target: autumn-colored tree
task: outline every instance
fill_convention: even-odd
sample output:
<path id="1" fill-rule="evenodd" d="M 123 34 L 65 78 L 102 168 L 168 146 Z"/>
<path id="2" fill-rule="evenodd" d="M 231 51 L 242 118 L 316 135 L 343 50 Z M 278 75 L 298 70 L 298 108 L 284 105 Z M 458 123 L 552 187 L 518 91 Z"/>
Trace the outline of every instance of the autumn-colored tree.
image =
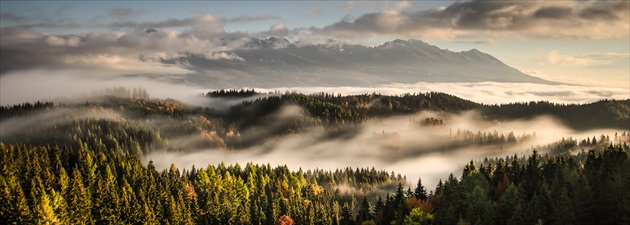
<path id="1" fill-rule="evenodd" d="M 293 225 L 294 223 L 293 219 L 286 215 L 284 215 L 282 216 L 276 220 L 274 224 L 277 225 Z"/>

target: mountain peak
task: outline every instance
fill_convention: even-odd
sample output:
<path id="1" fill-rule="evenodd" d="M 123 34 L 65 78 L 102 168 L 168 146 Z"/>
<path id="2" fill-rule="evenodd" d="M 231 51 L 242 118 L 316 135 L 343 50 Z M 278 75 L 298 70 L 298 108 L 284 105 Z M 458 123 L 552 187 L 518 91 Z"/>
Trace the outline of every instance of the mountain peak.
<path id="1" fill-rule="evenodd" d="M 400 39 L 395 39 L 395 40 L 383 43 L 383 44 L 379 46 L 403 45 L 406 46 L 433 46 L 421 40 L 415 39 L 410 39 L 406 40 Z"/>
<path id="2" fill-rule="evenodd" d="M 494 57 L 493 56 L 478 50 L 479 49 L 474 48 L 467 51 L 463 51 L 459 53 L 468 58 L 478 62 L 483 61 L 487 62 L 496 63 L 500 61 Z"/>
<path id="3" fill-rule="evenodd" d="M 245 44 L 246 49 L 247 48 L 252 48 L 267 49 L 282 48 L 287 47 L 291 44 L 288 40 L 284 38 L 270 37 L 266 39 L 261 39 L 252 37 L 250 41 Z"/>
<path id="4" fill-rule="evenodd" d="M 265 39 L 251 38 L 242 49 L 226 52 L 225 54 L 238 56 L 239 60 L 217 60 L 209 58 L 184 58 L 177 59 L 194 67 L 203 68 L 211 77 L 215 77 L 230 86 L 258 86 L 262 87 L 300 85 L 374 85 L 388 83 L 445 82 L 507 82 L 554 83 L 528 75 L 506 65 L 494 57 L 477 49 L 459 52 L 449 51 L 416 39 L 403 40 L 396 39 L 375 47 L 355 44 L 305 44 L 293 43 L 283 38 L 272 37 Z M 237 74 L 247 78 L 235 85 L 234 81 L 233 74 Z"/>

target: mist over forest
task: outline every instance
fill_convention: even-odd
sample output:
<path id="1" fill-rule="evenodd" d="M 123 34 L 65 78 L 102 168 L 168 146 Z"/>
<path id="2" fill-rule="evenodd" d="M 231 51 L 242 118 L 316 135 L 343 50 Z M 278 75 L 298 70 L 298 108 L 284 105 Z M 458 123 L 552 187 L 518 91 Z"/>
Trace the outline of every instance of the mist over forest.
<path id="1" fill-rule="evenodd" d="M 0 224 L 173 225 L 437 225 L 630 224 L 630 22 L 630 0 L 498 1 L 472 0 L 430 1 L 4 1 L 0 1 Z"/>
<path id="2" fill-rule="evenodd" d="M 37 211 L 40 204 L 48 204 L 55 209 L 56 221 L 74 221 L 81 216 L 78 204 L 100 204 L 113 199 L 124 207 L 91 205 L 89 216 L 94 219 L 107 214 L 122 214 L 124 210 L 151 210 L 149 204 L 167 204 L 172 214 L 155 214 L 155 221 L 189 221 L 183 223 L 250 223 L 255 220 L 267 225 L 284 215 L 295 221 L 317 221 L 307 213 L 323 213 L 320 223 L 411 221 L 415 215 L 432 222 L 449 224 L 452 218 L 462 221 L 485 215 L 472 213 L 466 217 L 451 217 L 440 213 L 441 207 L 462 207 L 443 203 L 453 194 L 466 192 L 451 190 L 452 185 L 486 188 L 484 213 L 498 212 L 502 199 L 496 196 L 515 192 L 530 193 L 519 198 L 521 210 L 530 209 L 542 193 L 553 197 L 554 192 L 539 193 L 537 188 L 529 187 L 531 178 L 521 177 L 531 172 L 532 160 L 538 160 L 537 166 L 544 171 L 551 165 L 576 169 L 572 163 L 589 164 L 596 158 L 614 154 L 627 165 L 627 143 L 630 139 L 629 118 L 630 100 L 603 100 L 582 104 L 571 104 L 537 101 L 503 104 L 482 104 L 442 92 L 408 93 L 397 95 L 370 93 L 351 95 L 323 92 L 308 94 L 285 90 L 264 92 L 254 89 L 215 90 L 185 97 L 185 101 L 157 98 L 144 88 L 114 87 L 47 101 L 0 106 L 0 138 L 3 155 L 4 177 L 12 177 L 12 185 L 5 180 L 3 188 L 9 195 L 2 200 L 16 207 L 22 203 L 24 208 L 2 218 L 12 221 L 31 217 L 31 203 Z M 26 190 L 50 190 L 49 202 L 28 203 Z M 29 167 L 32 163 L 22 151 L 56 167 L 52 173 Z M 151 193 L 172 185 L 171 200 L 151 197 Z M 539 185 L 555 189 L 557 184 L 541 180 Z M 131 215 L 122 221 L 145 218 L 148 214 Z M 230 201 L 231 206 L 221 206 L 225 211 L 206 212 Z M 492 216 L 490 221 L 508 221 L 520 213 L 502 219 Z M 567 201 L 578 201 L 578 195 L 566 193 Z M 542 177 L 552 181 L 560 175 L 553 173 Z M 121 160 L 134 163 L 132 167 L 115 163 Z M 261 212 L 247 211 L 244 207 L 260 207 Z M 557 188 L 579 188 L 568 182 Z M 620 200 L 618 212 L 625 212 L 624 200 Z M 35 173 L 35 181 L 21 180 Z M 577 214 L 573 213 L 566 221 L 576 221 Z M 143 177 L 156 180 L 147 185 Z M 284 201 L 276 202 L 277 196 L 284 196 Z M 518 164 L 527 165 L 520 173 Z M 318 204 L 317 208 L 305 207 L 311 204 Z M 628 170 L 620 168 L 619 173 L 624 174 Z M 473 204 L 464 199 L 460 204 Z M 87 193 L 99 194 L 88 198 Z M 270 206 L 274 211 L 263 211 Z"/>

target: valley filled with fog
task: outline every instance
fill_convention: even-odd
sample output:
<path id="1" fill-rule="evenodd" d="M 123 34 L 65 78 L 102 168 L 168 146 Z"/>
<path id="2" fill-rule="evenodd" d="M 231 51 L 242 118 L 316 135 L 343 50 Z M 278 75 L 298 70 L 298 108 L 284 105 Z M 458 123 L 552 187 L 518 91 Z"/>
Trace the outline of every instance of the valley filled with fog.
<path id="1" fill-rule="evenodd" d="M 630 0 L 577 1 L 488 1 L 484 0 L 422 1 L 0 1 L 0 224 L 44 224 L 365 225 L 431 225 L 630 224 L 630 26 Z"/>
<path id="2" fill-rule="evenodd" d="M 404 175 L 411 181 L 422 178 L 428 187 L 432 187 L 450 174 L 457 174 L 471 160 L 478 161 L 516 155 L 522 157 L 536 150 L 542 154 L 579 153 L 591 146 L 580 146 L 578 142 L 593 137 L 607 136 L 610 144 L 622 143 L 621 134 L 629 131 L 624 125 L 629 119 L 623 112 L 629 109 L 628 101 L 599 102 L 606 104 L 602 109 L 611 111 L 613 116 L 604 118 L 619 122 L 594 124 L 562 120 L 553 114 L 553 109 L 532 112 L 516 118 L 493 117 L 491 112 L 507 105 L 486 105 L 468 102 L 476 107 L 449 106 L 451 101 L 468 101 L 451 95 L 434 92 L 416 94 L 400 93 L 421 86 L 428 89 L 449 86 L 454 89 L 468 90 L 495 85 L 494 92 L 517 84 L 490 83 L 476 84 L 440 84 L 390 85 L 375 89 L 351 87 L 335 88 L 340 93 L 326 93 L 320 92 L 334 89 L 318 88 L 254 89 L 245 96 L 195 94 L 195 88 L 155 82 L 149 89 L 120 87 L 100 90 L 93 80 L 84 80 L 80 87 L 84 90 L 97 90 L 64 96 L 63 91 L 68 93 L 82 89 L 66 88 L 50 92 L 61 95 L 52 99 L 51 108 L 17 117 L 7 116 L 2 120 L 1 140 L 19 143 L 28 140 L 20 137 L 47 135 L 40 130 L 56 129 L 81 121 L 113 121 L 135 129 L 152 131 L 162 138 L 158 143 L 145 143 L 140 158 L 145 165 L 151 161 L 159 169 L 168 169 L 173 164 L 184 169 L 224 163 L 229 165 L 254 163 L 308 170 L 334 170 L 340 168 L 378 168 Z M 508 96 L 496 96 L 490 91 L 476 98 L 497 98 L 495 104 L 523 98 L 523 108 L 535 108 L 537 103 L 553 108 L 582 107 L 598 103 L 589 102 L 590 98 L 599 98 L 597 93 L 575 86 L 555 86 L 557 91 L 537 92 L 523 89 Z M 329 117 L 313 110 L 335 111 L 348 110 L 363 117 L 355 120 L 339 117 Z M 393 109 L 391 103 L 399 105 L 405 97 L 416 98 L 409 107 L 421 107 L 417 110 Z M 545 94 L 556 93 L 560 103 L 536 102 Z M 168 126 L 197 126 L 196 131 L 179 132 L 169 131 Z M 324 104 L 324 108 L 313 108 L 313 103 L 292 100 L 293 95 Z M 348 100 L 354 96 L 373 99 L 348 106 Z M 44 140 L 67 140 L 63 135 L 55 134 L 60 137 L 45 137 Z M 154 98 L 167 95 L 173 92 L 181 93 L 171 98 Z M 337 105 L 331 97 L 344 101 L 346 105 Z M 399 97 L 376 94 L 381 92 L 399 94 Z M 581 106 L 573 103 L 577 98 L 587 103 Z M 579 89 L 572 91 L 559 91 L 562 87 Z M 114 84 L 116 81 L 103 81 L 99 85 Z M 442 104 L 422 110 L 423 105 Z M 300 94 L 299 90 L 312 91 L 310 95 Z M 373 93 L 354 93 L 370 89 Z M 570 145 L 560 147 L 570 138 Z M 140 90 L 147 95 L 139 98 Z M 144 109 L 144 105 L 158 104 Z M 147 110 L 139 114 L 135 110 Z M 565 92 L 584 95 L 569 95 Z"/>

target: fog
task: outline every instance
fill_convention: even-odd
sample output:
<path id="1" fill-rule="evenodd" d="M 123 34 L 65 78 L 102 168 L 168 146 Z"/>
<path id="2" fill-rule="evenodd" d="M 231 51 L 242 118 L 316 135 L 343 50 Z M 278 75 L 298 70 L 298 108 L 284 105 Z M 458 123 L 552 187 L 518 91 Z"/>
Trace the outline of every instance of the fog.
<path id="1" fill-rule="evenodd" d="M 145 164 L 152 159 L 158 168 L 168 168 L 172 162 L 180 168 L 201 167 L 222 162 L 229 164 L 252 162 L 262 164 L 287 165 L 292 169 L 332 169 L 347 167 L 366 167 L 391 171 L 405 175 L 412 184 L 420 177 L 428 188 L 434 188 L 439 179 L 444 179 L 451 173 L 459 174 L 463 166 L 472 159 L 480 160 L 486 157 L 500 157 L 516 154 L 527 154 L 534 146 L 547 144 L 570 136 L 579 139 L 603 134 L 614 135 L 615 130 L 602 130 L 579 132 L 569 129 L 552 117 L 538 117 L 530 120 L 491 122 L 483 122 L 475 112 L 469 112 L 457 115 L 440 115 L 425 113 L 369 121 L 351 129 L 357 132 L 325 133 L 329 130 L 316 127 L 297 134 L 287 135 L 280 138 L 261 138 L 277 127 L 272 121 L 281 121 L 287 118 L 304 116 L 300 108 L 288 107 L 268 119 L 270 124 L 242 131 L 242 139 L 265 140 L 246 149 L 237 150 L 211 149 L 189 153 L 156 152 L 142 158 Z M 31 71 L 11 72 L 0 76 L 0 105 L 7 105 L 76 96 L 107 88 L 120 87 L 134 88 L 141 87 L 147 90 L 152 98 L 172 98 L 194 105 L 222 110 L 245 99 L 212 99 L 198 96 L 199 94 L 214 89 L 187 82 L 172 83 L 172 79 L 162 81 L 160 77 L 114 76 L 94 74 L 87 76 L 82 71 L 30 70 Z M 629 97 L 628 90 L 609 88 L 563 85 L 551 85 L 520 83 L 504 83 L 484 82 L 480 83 L 425 83 L 405 84 L 397 83 L 368 87 L 286 87 L 270 88 L 242 87 L 262 92 L 301 92 L 306 94 L 319 92 L 338 93 L 345 95 L 371 93 L 379 93 L 387 95 L 436 91 L 449 93 L 465 99 L 487 104 L 547 100 L 560 103 L 587 103 L 606 98 L 625 99 Z M 459 130 L 506 133 L 513 132 L 517 135 L 536 133 L 536 138 L 511 146 L 465 146 L 447 149 L 449 135 Z M 0 125 L 3 138 L 40 121 L 54 121 L 54 114 L 43 115 L 3 121 Z M 429 117 L 445 119 L 446 125 L 439 127 L 423 127 L 412 121 L 420 121 Z M 186 137 L 172 143 L 186 142 Z M 85 115 L 92 118 L 100 115 Z M 254 100 L 256 96 L 245 100 Z"/>
<path id="2" fill-rule="evenodd" d="M 265 93 L 277 91 L 281 93 L 294 91 L 306 94 L 322 92 L 349 95 L 371 93 L 378 93 L 386 95 L 398 95 L 406 93 L 431 92 L 444 92 L 473 101 L 486 104 L 496 104 L 516 102 L 541 101 L 549 101 L 559 103 L 588 103 L 603 99 L 630 99 L 630 90 L 619 88 L 567 85 L 554 85 L 523 83 L 503 83 L 491 82 L 469 83 L 394 83 L 362 87 L 358 86 L 296 87 L 283 87 L 283 83 L 278 83 L 276 88 L 241 87 L 237 86 L 221 87 L 190 82 L 192 74 L 180 74 L 176 73 L 156 75 L 128 76 L 115 76 L 107 73 L 90 70 L 57 70 L 35 69 L 7 73 L 0 76 L 0 105 L 8 105 L 41 100 L 50 100 L 61 97 L 70 97 L 91 92 L 97 90 L 122 86 L 128 88 L 141 87 L 147 90 L 152 98 L 172 98 L 188 103 L 213 108 L 224 108 L 230 105 L 239 103 L 241 101 L 210 100 L 206 98 L 196 98 L 200 93 L 223 88 L 250 89 Z"/>
<path id="3" fill-rule="evenodd" d="M 9 139 L 23 135 L 28 132 L 38 131 L 37 129 L 68 123 L 72 120 L 99 119 L 116 120 L 120 120 L 124 118 L 122 115 L 117 112 L 111 110 L 97 109 L 92 110 L 86 109 L 81 110 L 66 108 L 60 109 L 50 109 L 45 111 L 37 112 L 23 116 L 16 117 L 12 117 L 5 119 L 0 122 L 0 141 Z"/>
<path id="4" fill-rule="evenodd" d="M 142 159 L 145 164 L 152 160 L 158 169 L 168 169 L 173 162 L 179 168 L 205 167 L 209 164 L 215 165 L 220 163 L 244 165 L 249 162 L 259 164 L 286 165 L 293 170 L 300 168 L 304 170 L 315 169 L 333 170 L 346 167 L 373 168 L 387 170 L 407 176 L 410 185 L 414 185 L 418 178 L 422 178 L 423 182 L 427 188 L 434 189 L 439 179 L 446 179 L 451 172 L 459 176 L 464 165 L 471 160 L 481 160 L 488 158 L 530 154 L 533 147 L 539 145 L 545 145 L 563 138 L 585 138 L 590 136 L 604 134 L 613 135 L 615 130 L 601 130 L 582 132 L 577 132 L 567 128 L 551 117 L 539 117 L 529 120 L 499 122 L 485 122 L 478 119 L 478 115 L 473 112 L 447 116 L 445 126 L 421 126 L 416 122 L 420 119 L 439 116 L 427 112 L 414 115 L 372 120 L 356 127 L 357 132 L 331 138 L 327 130 L 315 127 L 308 131 L 279 138 L 272 138 L 246 149 L 235 150 L 217 149 L 209 149 L 190 153 L 156 152 L 146 155 Z M 517 136 L 523 134 L 536 134 L 535 138 L 512 145 L 499 146 L 495 145 L 486 146 L 468 145 L 451 148 L 445 148 L 449 143 L 449 134 L 455 133 L 458 129 L 463 130 L 504 133 L 514 132 Z M 299 110 L 294 107 L 288 107 L 277 113 L 275 122 L 294 117 Z M 254 132 L 265 132 L 264 128 L 258 127 Z M 273 129 L 274 124 L 265 124 L 269 129 Z M 249 135 L 246 130 L 242 135 Z"/>
<path id="5" fill-rule="evenodd" d="M 195 96 L 199 95 L 202 91 L 201 89 L 192 84 L 178 83 L 172 83 L 160 81 L 158 77 L 147 76 L 143 77 L 129 76 L 110 76 L 106 74 L 100 74 L 96 71 L 76 70 L 52 70 L 48 71 L 41 69 L 27 70 L 29 71 L 11 72 L 0 76 L 0 105 L 11 105 L 25 102 L 46 101 L 52 101 L 64 98 L 70 98 L 89 94 L 95 91 L 100 91 L 107 88 L 124 87 L 130 89 L 140 87 L 146 89 L 149 93 L 151 98 L 171 98 L 186 102 L 195 103 Z"/>
<path id="6" fill-rule="evenodd" d="M 604 99 L 626 99 L 630 98 L 630 90 L 619 88 L 587 86 L 569 85 L 556 85 L 525 83 L 507 83 L 489 82 L 467 83 L 440 83 L 420 82 L 418 83 L 393 83 L 367 87 L 355 87 L 351 86 L 333 87 L 281 87 L 272 89 L 264 88 L 256 88 L 256 90 L 263 92 L 276 91 L 293 91 L 306 94 L 323 92 L 332 93 L 339 93 L 343 95 L 352 95 L 368 93 L 379 93 L 385 95 L 399 95 L 407 93 L 443 92 L 476 102 L 487 104 L 501 104 L 517 102 L 542 101 L 548 101 L 558 103 L 588 103 Z"/>

